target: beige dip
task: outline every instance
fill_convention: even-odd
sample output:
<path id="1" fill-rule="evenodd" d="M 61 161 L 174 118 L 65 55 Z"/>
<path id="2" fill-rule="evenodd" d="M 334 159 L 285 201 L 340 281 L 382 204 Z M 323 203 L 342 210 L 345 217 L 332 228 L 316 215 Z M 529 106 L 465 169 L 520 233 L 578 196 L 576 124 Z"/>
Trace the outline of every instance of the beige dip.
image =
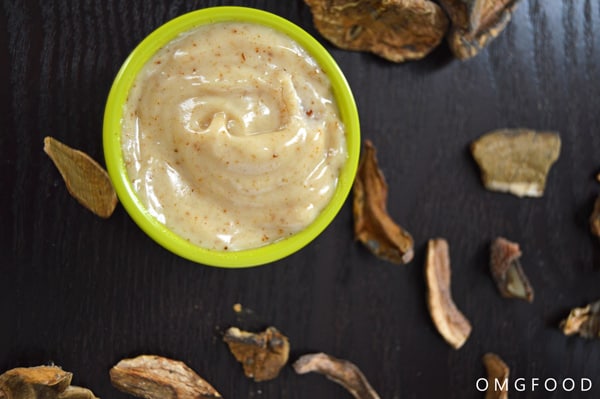
<path id="1" fill-rule="evenodd" d="M 269 28 L 252 24 L 231 22 L 208 25 L 182 35 L 160 50 L 143 68 L 129 95 L 123 118 L 122 146 L 129 176 L 138 195 L 151 214 L 173 231 L 193 243 L 209 249 L 236 250 L 258 247 L 291 235 L 309 225 L 329 201 L 336 187 L 339 172 L 347 157 L 344 130 L 332 95 L 329 81 L 315 61 L 296 43 L 286 36 Z"/>

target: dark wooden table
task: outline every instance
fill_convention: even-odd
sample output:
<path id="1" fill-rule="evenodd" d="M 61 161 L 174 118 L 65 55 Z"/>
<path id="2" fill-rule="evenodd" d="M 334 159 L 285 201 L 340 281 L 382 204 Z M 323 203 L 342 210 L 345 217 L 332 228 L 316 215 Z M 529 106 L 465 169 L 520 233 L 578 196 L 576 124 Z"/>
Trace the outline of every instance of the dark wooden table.
<path id="1" fill-rule="evenodd" d="M 259 384 L 247 379 L 221 339 L 224 330 L 233 325 L 255 330 L 274 325 L 291 338 L 291 361 L 307 352 L 322 351 L 353 361 L 362 369 L 382 398 L 483 398 L 475 382 L 486 374 L 480 359 L 488 350 L 499 354 L 511 368 L 511 398 L 596 398 L 600 396 L 600 342 L 563 336 L 557 326 L 570 309 L 600 298 L 600 242 L 589 234 L 588 219 L 600 187 L 593 177 L 600 171 L 600 4 L 594 0 L 522 0 L 505 32 L 479 55 L 463 63 L 453 59 L 445 43 L 424 60 L 397 65 L 367 54 L 338 50 L 316 34 L 309 9 L 302 1 L 4 0 L 0 9 L 0 166 L 2 193 L 0 197 L 0 369 L 54 363 L 74 373 L 74 384 L 90 387 L 101 398 L 128 398 L 111 386 L 107 370 L 120 359 L 148 352 L 183 360 L 216 387 L 225 398 L 317 398 L 350 397 L 342 388 L 318 375 L 297 376 L 289 365 L 276 380 Z M 43 136 L 51 135 L 103 162 L 101 138 L 103 111 L 109 89 L 122 62 L 138 42 L 159 25 L 187 11 L 218 4 L 244 5 L 264 9 L 290 19 L 316 36 L 332 52 L 353 88 L 359 108 L 363 137 L 373 140 L 390 187 L 389 212 L 416 239 L 415 258 L 407 267 L 379 261 L 353 240 L 351 207 L 348 201 L 331 226 L 305 249 L 271 265 L 243 270 L 228 270 L 194 264 L 169 253 L 146 236 L 120 207 L 108 221 L 95 217 L 69 196 L 57 171 L 42 150 Z M 558 131 L 562 139 L 562 155 L 551 171 L 544 198 L 523 199 L 484 190 L 467 145 L 486 131 L 503 127 L 523 127 Z M 449 240 L 453 268 L 452 285 L 455 301 L 473 323 L 473 334 L 461 350 L 451 349 L 436 331 L 426 308 L 423 271 L 425 242 L 435 236 Z M 536 291 L 534 303 L 501 298 L 488 272 L 489 242 L 500 234 L 522 244 L 524 268 Z M 594 387 L 588 392 L 544 391 L 543 382 L 547 379 L 590 378 Z M 527 385 L 523 393 L 514 388 L 518 378 Z M 238 302 L 247 310 L 238 315 L 231 307 Z"/>

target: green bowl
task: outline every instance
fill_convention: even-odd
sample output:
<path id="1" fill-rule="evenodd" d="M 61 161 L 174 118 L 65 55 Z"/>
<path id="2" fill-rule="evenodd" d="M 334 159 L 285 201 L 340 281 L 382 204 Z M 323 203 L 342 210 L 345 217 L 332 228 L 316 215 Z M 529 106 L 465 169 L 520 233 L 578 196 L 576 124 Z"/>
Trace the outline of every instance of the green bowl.
<path id="1" fill-rule="evenodd" d="M 103 145 L 107 169 L 120 201 L 128 213 L 141 229 L 164 248 L 184 258 L 201 264 L 229 268 L 251 267 L 268 263 L 281 259 L 299 250 L 316 238 L 331 222 L 342 207 L 350 192 L 356 173 L 360 149 L 360 131 L 358 113 L 351 90 L 342 72 L 332 57 L 320 43 L 298 26 L 285 19 L 264 11 L 243 7 L 222 6 L 202 9 L 185 14 L 166 23 L 147 36 L 133 51 L 125 61 L 115 79 L 109 94 L 105 110 L 103 129 Z M 317 62 L 331 81 L 333 94 L 337 102 L 341 119 L 345 126 L 348 158 L 341 172 L 336 190 L 328 204 L 312 223 L 301 231 L 287 238 L 256 248 L 237 251 L 219 251 L 206 249 L 195 245 L 173 232 L 151 215 L 139 199 L 128 178 L 121 146 L 121 117 L 128 94 L 140 70 L 157 51 L 180 34 L 202 25 L 228 21 L 248 22 L 267 26 L 284 33 L 301 45 Z"/>

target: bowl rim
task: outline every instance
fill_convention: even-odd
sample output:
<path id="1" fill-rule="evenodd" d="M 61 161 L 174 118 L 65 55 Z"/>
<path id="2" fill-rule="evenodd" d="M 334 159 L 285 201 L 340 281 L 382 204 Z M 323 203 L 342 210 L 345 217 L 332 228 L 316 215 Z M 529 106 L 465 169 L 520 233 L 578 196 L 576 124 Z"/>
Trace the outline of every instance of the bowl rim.
<path id="1" fill-rule="evenodd" d="M 140 228 L 157 243 L 174 254 L 199 264 L 227 268 L 238 268 L 258 266 L 277 261 L 300 250 L 320 235 L 333 220 L 345 202 L 351 190 L 357 169 L 360 149 L 360 128 L 357 108 L 349 85 L 343 73 L 331 55 L 314 37 L 292 22 L 272 13 L 254 8 L 238 6 L 215 6 L 192 11 L 170 20 L 157 28 L 138 44 L 123 63 L 112 84 L 106 104 L 103 123 L 103 147 L 107 170 L 120 201 L 129 215 Z M 330 80 L 342 122 L 344 123 L 348 158 L 341 170 L 335 191 L 329 202 L 315 220 L 305 228 L 289 237 L 259 247 L 234 251 L 219 251 L 200 247 L 171 231 L 148 212 L 137 195 L 128 177 L 121 148 L 121 120 L 123 108 L 132 85 L 140 70 L 157 51 L 180 34 L 200 26 L 220 22 L 247 22 L 267 26 L 285 34 L 295 41 L 313 57 Z"/>

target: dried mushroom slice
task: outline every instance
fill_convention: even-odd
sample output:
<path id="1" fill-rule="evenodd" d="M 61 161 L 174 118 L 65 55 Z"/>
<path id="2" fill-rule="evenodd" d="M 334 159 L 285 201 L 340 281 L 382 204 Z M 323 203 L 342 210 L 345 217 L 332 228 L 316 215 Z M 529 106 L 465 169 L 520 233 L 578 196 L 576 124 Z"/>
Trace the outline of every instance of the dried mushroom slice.
<path id="1" fill-rule="evenodd" d="M 264 332 L 258 333 L 243 331 L 236 327 L 231 327 L 226 332 L 223 339 L 227 344 L 231 352 L 234 356 L 242 365 L 246 376 L 253 379 L 258 382 L 274 379 L 278 376 L 280 371 L 288 361 L 290 345 L 287 337 L 282 334 L 274 327 L 268 327 Z"/>
<path id="2" fill-rule="evenodd" d="M 457 58 L 466 59 L 474 56 L 502 32 L 510 20 L 513 12 L 519 0 L 440 0 L 441 5 L 449 15 L 451 22 L 451 27 L 448 37 L 449 46 Z"/>
<path id="3" fill-rule="evenodd" d="M 98 399 L 94 396 L 93 392 L 86 388 L 79 387 L 75 386 L 69 386 L 66 390 L 58 395 L 58 399 Z"/>
<path id="4" fill-rule="evenodd" d="M 64 391 L 70 385 L 72 378 L 72 373 L 64 371 L 59 367 L 53 366 L 37 366 L 39 367 L 19 368 L 11 369 L 0 376 L 0 391 L 8 398 L 26 398 L 57 397 L 59 393 Z"/>
<path id="5" fill-rule="evenodd" d="M 531 303 L 534 298 L 534 291 L 527 277 L 523 271 L 521 264 L 519 260 L 522 254 L 518 243 L 512 242 L 502 237 L 499 237 L 491 243 L 490 258 L 490 269 L 492 276 L 496 283 L 501 295 L 507 298 L 517 298 L 525 300 Z"/>
<path id="6" fill-rule="evenodd" d="M 123 359 L 110 369 L 110 377 L 112 385 L 119 390 L 137 397 L 148 399 L 213 399 L 222 397 L 211 385 L 197 374 L 183 362 L 153 355 L 141 355 L 135 358 Z"/>
<path id="7" fill-rule="evenodd" d="M 595 202 L 594 209 L 590 217 L 590 229 L 592 233 L 596 236 L 600 238 L 600 196 L 598 196 Z"/>
<path id="8" fill-rule="evenodd" d="M 329 379 L 341 385 L 353 395 L 357 399 L 379 399 L 379 396 L 369 383 L 365 376 L 356 365 L 346 360 L 336 358 L 324 353 L 302 355 L 292 366 L 297 374 L 305 374 L 310 372 L 314 372 L 325 375 Z"/>
<path id="9" fill-rule="evenodd" d="M 554 132 L 538 132 L 526 129 L 501 129 L 485 134 L 471 144 L 471 151 L 474 158 L 481 170 L 481 176 L 485 187 L 492 191 L 507 192 L 518 196 L 541 197 L 544 192 L 548 173 L 551 167 L 560 155 L 561 141 L 559 135 Z"/>
<path id="10" fill-rule="evenodd" d="M 72 378 L 72 373 L 67 372 L 56 366 L 36 366 L 38 367 L 19 368 L 11 369 L 0 376 L 0 398 L 5 399 L 97 399 L 91 391 L 80 387 L 70 386 Z"/>
<path id="11" fill-rule="evenodd" d="M 430 314 L 435 325 L 438 331 L 441 335 L 453 348 L 458 349 L 463 346 L 470 334 L 472 329 L 470 322 L 460 311 L 456 306 L 452 298 L 451 289 L 451 272 L 449 250 L 447 241 L 441 238 L 428 240 L 427 253 L 425 269 L 427 288 L 427 302 Z"/>
<path id="12" fill-rule="evenodd" d="M 508 399 L 508 384 L 503 384 L 500 389 L 497 389 L 497 381 L 501 383 L 508 380 L 510 372 L 509 368 L 503 360 L 497 355 L 493 353 L 486 353 L 483 357 L 483 362 L 488 375 L 488 388 L 484 399 Z"/>
<path id="13" fill-rule="evenodd" d="M 567 318 L 561 322 L 560 327 L 563 333 L 568 336 L 578 334 L 582 337 L 587 338 L 600 338 L 600 299 L 582 308 L 573 308 Z"/>
<path id="14" fill-rule="evenodd" d="M 97 215 L 103 218 L 107 218 L 111 216 L 117 204 L 117 196 L 106 170 L 102 168 L 99 164 L 88 155 L 78 150 L 72 148 L 51 137 L 44 138 L 44 150 L 51 159 L 59 171 L 64 180 L 69 193 L 82 205 Z"/>
<path id="15" fill-rule="evenodd" d="M 441 42 L 447 30 L 448 20 L 443 10 L 434 2 L 427 0 L 365 0 L 361 1 L 347 0 L 304 0 L 311 10 L 315 27 L 327 39 L 340 48 L 350 50 L 371 52 L 393 62 L 400 62 L 419 59 L 425 56 Z"/>
<path id="16" fill-rule="evenodd" d="M 355 238 L 363 243 L 374 254 L 383 259 L 394 263 L 405 264 L 412 260 L 414 252 L 414 242 L 412 236 L 392 220 L 387 211 L 387 203 L 388 187 L 382 172 L 378 167 L 375 148 L 370 141 L 366 139 L 358 168 L 357 176 L 353 186 L 353 209 Z"/>

